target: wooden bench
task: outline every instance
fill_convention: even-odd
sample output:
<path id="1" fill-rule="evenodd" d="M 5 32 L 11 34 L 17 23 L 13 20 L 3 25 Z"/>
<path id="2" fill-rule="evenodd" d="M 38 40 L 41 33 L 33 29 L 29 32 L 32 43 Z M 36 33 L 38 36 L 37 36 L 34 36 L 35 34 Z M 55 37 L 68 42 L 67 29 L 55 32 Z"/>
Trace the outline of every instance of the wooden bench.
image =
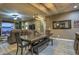
<path id="1" fill-rule="evenodd" d="M 47 38 L 42 38 L 32 44 L 32 47 L 33 53 L 38 54 L 45 49 L 48 45 L 50 40 Z"/>

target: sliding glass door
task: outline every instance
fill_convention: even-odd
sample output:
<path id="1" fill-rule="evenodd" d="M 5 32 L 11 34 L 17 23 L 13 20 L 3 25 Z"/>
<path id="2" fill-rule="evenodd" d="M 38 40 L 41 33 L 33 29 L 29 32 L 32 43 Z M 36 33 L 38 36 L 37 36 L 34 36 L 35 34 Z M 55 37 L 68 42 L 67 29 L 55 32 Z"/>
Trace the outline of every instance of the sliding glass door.
<path id="1" fill-rule="evenodd" d="M 10 34 L 10 30 L 11 32 L 14 28 L 15 30 L 15 24 L 14 23 L 2 22 L 1 25 L 1 36 L 6 36 Z"/>

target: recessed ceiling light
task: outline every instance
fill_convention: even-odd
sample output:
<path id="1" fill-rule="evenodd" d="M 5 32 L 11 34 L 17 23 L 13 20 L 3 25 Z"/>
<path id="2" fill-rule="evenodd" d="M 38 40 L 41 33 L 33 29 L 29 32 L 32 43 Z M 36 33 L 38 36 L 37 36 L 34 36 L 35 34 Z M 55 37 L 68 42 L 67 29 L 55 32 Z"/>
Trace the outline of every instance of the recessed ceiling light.
<path id="1" fill-rule="evenodd" d="M 77 8 L 78 6 L 75 5 L 73 8 Z"/>

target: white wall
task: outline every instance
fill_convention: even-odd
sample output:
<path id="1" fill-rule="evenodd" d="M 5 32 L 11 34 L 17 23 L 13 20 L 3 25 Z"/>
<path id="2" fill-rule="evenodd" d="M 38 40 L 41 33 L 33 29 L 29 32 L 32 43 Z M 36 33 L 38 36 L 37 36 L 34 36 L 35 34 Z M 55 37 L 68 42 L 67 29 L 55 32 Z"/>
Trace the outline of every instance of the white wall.
<path id="1" fill-rule="evenodd" d="M 50 22 L 50 26 L 52 30 L 53 34 L 53 36 L 62 38 L 71 39 L 75 39 L 75 33 L 78 32 L 79 32 L 79 28 L 74 28 L 73 24 L 74 26 L 74 20 L 79 20 L 79 11 L 73 11 L 75 12 L 71 12 L 57 15 L 51 16 Z M 71 20 L 72 28 L 70 29 L 52 29 L 52 21 L 60 21 L 61 20 Z"/>

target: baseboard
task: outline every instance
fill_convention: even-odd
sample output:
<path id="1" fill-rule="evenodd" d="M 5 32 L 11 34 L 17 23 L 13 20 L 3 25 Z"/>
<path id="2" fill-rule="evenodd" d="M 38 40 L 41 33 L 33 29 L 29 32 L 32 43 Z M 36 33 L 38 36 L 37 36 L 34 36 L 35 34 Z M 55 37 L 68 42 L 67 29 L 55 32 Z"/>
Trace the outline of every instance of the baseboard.
<path id="1" fill-rule="evenodd" d="M 50 37 L 51 39 L 58 40 L 70 41 L 75 41 L 73 39 L 69 39 L 59 38 Z"/>

